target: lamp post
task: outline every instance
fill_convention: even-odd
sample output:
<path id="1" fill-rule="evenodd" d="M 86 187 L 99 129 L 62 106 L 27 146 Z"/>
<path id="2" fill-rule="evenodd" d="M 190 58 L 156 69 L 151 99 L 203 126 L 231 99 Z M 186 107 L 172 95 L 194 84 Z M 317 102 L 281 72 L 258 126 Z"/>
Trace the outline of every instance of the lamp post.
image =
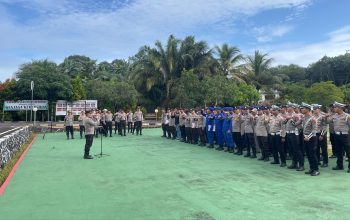
<path id="1" fill-rule="evenodd" d="M 157 117 L 158 109 L 153 110 L 155 111 L 156 115 L 156 123 L 155 123 L 157 126 Z"/>
<path id="2" fill-rule="evenodd" d="M 34 113 L 34 120 L 33 124 L 35 127 L 36 123 L 36 113 L 38 109 L 39 108 L 35 107 L 32 109 Z"/>
<path id="3" fill-rule="evenodd" d="M 32 123 L 33 108 L 34 110 L 33 105 L 33 95 L 34 85 L 34 81 L 31 81 L 31 111 L 30 120 Z"/>

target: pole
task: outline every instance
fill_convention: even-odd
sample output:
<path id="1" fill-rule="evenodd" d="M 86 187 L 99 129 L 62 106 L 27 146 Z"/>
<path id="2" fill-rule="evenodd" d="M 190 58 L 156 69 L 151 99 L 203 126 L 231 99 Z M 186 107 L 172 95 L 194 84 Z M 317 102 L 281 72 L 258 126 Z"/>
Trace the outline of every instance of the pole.
<path id="1" fill-rule="evenodd" d="M 31 111 L 30 120 L 32 123 L 33 111 L 33 95 L 34 85 L 34 81 L 31 81 Z"/>

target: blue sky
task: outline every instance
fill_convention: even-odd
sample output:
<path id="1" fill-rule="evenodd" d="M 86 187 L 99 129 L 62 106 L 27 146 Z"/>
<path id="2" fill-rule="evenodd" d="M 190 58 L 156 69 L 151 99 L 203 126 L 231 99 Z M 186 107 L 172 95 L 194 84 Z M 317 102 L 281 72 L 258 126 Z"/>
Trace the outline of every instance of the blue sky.
<path id="1" fill-rule="evenodd" d="M 127 58 L 135 54 L 142 45 L 153 45 L 156 40 L 165 41 L 170 34 L 174 34 L 177 38 L 183 38 L 188 35 L 194 35 L 197 40 L 206 40 L 210 46 L 220 45 L 225 42 L 240 48 L 243 54 L 252 54 L 254 50 L 259 49 L 274 58 L 274 65 L 295 63 L 304 66 L 316 61 L 325 55 L 332 56 L 343 54 L 350 49 L 350 18 L 349 14 L 350 0 L 205 0 L 64 0 L 0 0 L 0 82 L 10 77 L 17 71 L 20 64 L 36 59 L 47 59 L 60 63 L 67 56 L 76 54 L 88 56 L 100 62 L 105 60 L 111 61 L 117 58 Z"/>

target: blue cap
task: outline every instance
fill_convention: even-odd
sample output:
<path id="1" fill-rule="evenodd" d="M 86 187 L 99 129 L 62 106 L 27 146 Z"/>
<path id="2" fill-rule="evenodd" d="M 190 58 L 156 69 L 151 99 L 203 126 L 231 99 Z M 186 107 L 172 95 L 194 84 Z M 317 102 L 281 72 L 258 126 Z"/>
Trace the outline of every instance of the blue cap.
<path id="1" fill-rule="evenodd" d="M 210 112 L 214 111 L 214 108 L 213 107 L 208 107 L 209 111 L 212 111 Z"/>
<path id="2" fill-rule="evenodd" d="M 215 107 L 214 110 L 222 110 L 222 108 L 220 107 Z"/>

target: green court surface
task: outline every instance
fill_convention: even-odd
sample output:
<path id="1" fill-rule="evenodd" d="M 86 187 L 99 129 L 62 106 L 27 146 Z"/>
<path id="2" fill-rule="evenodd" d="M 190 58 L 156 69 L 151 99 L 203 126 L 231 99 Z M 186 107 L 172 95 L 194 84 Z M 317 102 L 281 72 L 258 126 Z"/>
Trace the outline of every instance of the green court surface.
<path id="1" fill-rule="evenodd" d="M 84 140 L 66 140 L 64 133 L 47 134 L 44 141 L 40 135 L 35 144 L 31 147 L 4 194 L 0 199 L 0 220 L 19 219 L 60 219 L 84 220 L 89 219 L 151 219 L 193 219 L 198 220 L 229 219 L 350 219 L 350 173 L 331 171 L 331 167 L 321 169 L 321 176 L 312 177 L 299 172 L 255 160 L 162 138 L 160 129 L 145 129 L 143 136 L 109 137 L 104 139 L 104 152 L 111 156 L 89 160 L 82 160 Z M 100 153 L 100 139 L 95 139 L 91 154 Z M 331 159 L 331 166 L 335 164 L 335 159 Z"/>

